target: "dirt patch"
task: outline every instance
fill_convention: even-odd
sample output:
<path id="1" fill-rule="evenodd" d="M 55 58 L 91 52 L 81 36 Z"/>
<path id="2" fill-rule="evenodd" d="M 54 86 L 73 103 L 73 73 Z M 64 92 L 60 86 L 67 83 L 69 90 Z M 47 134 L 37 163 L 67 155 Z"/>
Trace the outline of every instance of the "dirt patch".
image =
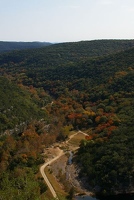
<path id="1" fill-rule="evenodd" d="M 58 147 L 55 147 L 53 146 L 44 150 L 44 154 L 46 159 L 45 158 L 45 162 L 47 162 L 57 156 L 58 156 L 61 151 L 62 150 Z"/>
<path id="2" fill-rule="evenodd" d="M 56 177 L 58 177 L 59 173 L 64 174 L 66 171 L 66 164 L 68 159 L 66 155 L 61 156 L 57 161 L 56 161 L 51 164 L 51 168 L 53 173 Z"/>

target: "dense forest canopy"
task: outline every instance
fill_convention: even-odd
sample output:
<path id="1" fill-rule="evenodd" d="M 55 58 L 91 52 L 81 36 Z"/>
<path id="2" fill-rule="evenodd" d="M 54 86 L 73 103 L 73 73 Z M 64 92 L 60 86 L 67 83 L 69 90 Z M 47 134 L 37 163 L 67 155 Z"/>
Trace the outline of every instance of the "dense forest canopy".
<path id="1" fill-rule="evenodd" d="M 0 103 L 1 115 L 1 133 L 9 129 L 13 129 L 16 125 L 20 126 L 21 122 L 29 121 L 32 125 L 27 124 L 28 134 L 24 129 L 19 131 L 19 136 L 18 140 L 22 141 L 23 133 L 27 135 L 26 140 L 34 134 L 33 138 L 44 138 L 43 141 L 49 144 L 55 141 L 64 140 L 67 136 L 69 130 L 85 130 L 89 135 L 82 141 L 75 160 L 81 168 L 80 176 L 87 176 L 89 179 L 89 185 L 93 188 L 99 187 L 99 192 L 104 194 L 128 192 L 132 192 L 134 185 L 134 136 L 133 132 L 134 116 L 134 44 L 133 40 L 100 40 L 96 41 L 84 41 L 76 43 L 66 43 L 53 45 L 43 48 L 31 50 L 15 51 L 0 55 L 0 65 L 1 83 L 0 92 L 1 98 Z M 4 168 L 11 170 L 12 163 L 8 159 L 9 165 Z M 47 124 L 51 124 L 49 129 L 43 129 Z M 28 158 L 29 153 L 24 151 Z M 3 141 L 1 147 L 3 148 Z"/>
<path id="2" fill-rule="evenodd" d="M 13 52 L 7 54 L 1 55 L 0 62 L 1 64 L 5 62 L 7 63 L 9 62 L 13 62 L 17 63 L 22 61 L 30 64 L 34 64 L 38 65 L 38 64 L 42 65 L 42 67 L 58 66 L 65 64 L 65 62 L 77 61 L 82 60 L 86 58 L 92 57 L 96 57 L 110 54 L 126 50 L 134 46 L 134 40 L 98 40 L 96 41 L 86 41 L 67 43 L 55 44 L 48 46 L 46 47 L 48 48 L 43 48 L 30 50 L 30 52 L 26 50 L 25 51 Z M 31 45 L 32 47 L 32 42 Z M 39 64 L 38 62 L 39 59 Z"/>

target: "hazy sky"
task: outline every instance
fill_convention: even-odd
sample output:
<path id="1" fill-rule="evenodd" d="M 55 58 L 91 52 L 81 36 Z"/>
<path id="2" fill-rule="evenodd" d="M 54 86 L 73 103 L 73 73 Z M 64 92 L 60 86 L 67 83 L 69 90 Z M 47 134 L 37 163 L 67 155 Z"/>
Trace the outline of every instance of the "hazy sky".
<path id="1" fill-rule="evenodd" d="M 0 0 L 0 41 L 36 41 L 59 42 L 78 41 L 82 40 L 105 39 L 134 39 L 134 0 Z"/>

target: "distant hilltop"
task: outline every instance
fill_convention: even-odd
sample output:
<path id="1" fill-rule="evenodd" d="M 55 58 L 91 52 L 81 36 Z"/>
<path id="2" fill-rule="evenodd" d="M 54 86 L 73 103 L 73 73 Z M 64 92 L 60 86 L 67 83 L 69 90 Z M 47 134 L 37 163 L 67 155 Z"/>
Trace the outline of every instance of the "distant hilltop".
<path id="1" fill-rule="evenodd" d="M 48 46 L 52 44 L 53 43 L 45 42 L 16 42 L 4 41 L 0 41 L 0 53 L 4 52 L 8 52 L 14 50 L 21 50 L 25 49 L 40 48 L 46 46 Z"/>

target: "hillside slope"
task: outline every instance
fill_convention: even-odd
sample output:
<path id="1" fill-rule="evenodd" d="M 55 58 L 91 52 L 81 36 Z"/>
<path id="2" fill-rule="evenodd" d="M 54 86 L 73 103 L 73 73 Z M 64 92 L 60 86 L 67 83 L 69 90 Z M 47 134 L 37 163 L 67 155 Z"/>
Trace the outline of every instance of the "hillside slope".
<path id="1" fill-rule="evenodd" d="M 66 59 L 67 55 L 66 52 L 61 65 L 61 60 L 53 57 L 55 57 L 55 51 L 49 55 L 49 49 L 46 53 L 47 48 L 52 48 L 52 46 L 37 51 L 37 55 L 35 56 L 36 52 L 30 51 L 24 51 L 16 53 L 7 54 L 0 56 L 0 67 L 1 75 L 7 74 L 11 76 L 13 80 L 18 83 L 22 83 L 25 85 L 32 85 L 36 87 L 44 87 L 44 89 L 49 91 L 55 97 L 59 94 L 63 92 L 66 87 L 69 90 L 78 89 L 76 90 L 91 92 L 93 87 L 101 87 L 97 84 L 105 84 L 105 88 L 114 89 L 116 90 L 120 87 L 124 87 L 125 90 L 127 90 L 127 83 L 122 84 L 124 79 L 129 80 L 132 91 L 133 85 L 133 80 L 129 79 L 129 73 L 132 79 L 134 63 L 134 48 L 131 48 L 125 51 L 112 54 L 113 55 L 106 55 L 102 57 L 93 58 L 89 56 L 88 58 L 82 57 L 81 59 L 69 61 Z M 49 58 L 45 59 L 45 56 Z M 86 85 L 84 84 L 86 80 Z M 118 81 L 118 85 L 116 84 Z M 42 54 L 39 53 L 42 52 Z"/>
<path id="2" fill-rule="evenodd" d="M 0 55 L 0 64 L 9 63 L 13 62 L 17 64 L 18 62 L 18 64 L 22 62 L 26 65 L 29 66 L 32 62 L 32 66 L 45 68 L 49 68 L 53 66 L 56 67 L 67 65 L 71 65 L 73 61 L 74 62 L 78 62 L 85 59 L 93 57 L 98 57 L 115 53 L 129 49 L 133 47 L 134 45 L 134 40 L 98 40 L 94 41 L 88 41 L 67 43 L 55 44 L 48 46 L 44 48 L 35 49 L 28 51 L 30 50 L 12 52 L 2 55 Z"/>
<path id="3" fill-rule="evenodd" d="M 11 131 L 14 132 L 21 132 L 27 123 L 31 121 L 31 120 L 44 118 L 46 115 L 45 111 L 43 111 L 41 110 L 41 106 L 39 106 L 39 101 L 37 93 L 36 95 L 35 95 L 23 87 L 21 88 L 17 86 L 7 79 L 3 77 L 0 77 L 0 97 L 1 95 L 0 102 L 0 133 L 8 129 L 15 129 Z M 21 129 L 22 127 L 22 130 L 18 130 Z M 17 127 L 16 128 L 16 129 L 13 128 Z"/>
<path id="4" fill-rule="evenodd" d="M 51 43 L 45 42 L 8 42 L 0 41 L 0 53 L 7 52 L 15 50 L 29 49 L 36 48 L 40 48 L 42 47 L 51 45 Z"/>

